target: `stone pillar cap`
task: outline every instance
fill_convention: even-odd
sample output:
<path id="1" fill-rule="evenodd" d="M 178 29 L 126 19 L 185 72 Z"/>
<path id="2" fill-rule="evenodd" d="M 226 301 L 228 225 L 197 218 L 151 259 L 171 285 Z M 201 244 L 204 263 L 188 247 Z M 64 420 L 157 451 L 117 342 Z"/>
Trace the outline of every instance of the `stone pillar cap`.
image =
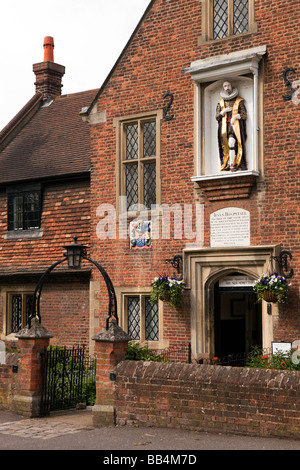
<path id="1" fill-rule="evenodd" d="M 108 329 L 104 328 L 91 338 L 94 340 L 100 342 L 127 342 L 131 340 L 131 337 L 126 333 L 118 326 L 116 320 L 111 318 L 110 323 Z"/>
<path id="2" fill-rule="evenodd" d="M 41 325 L 37 317 L 31 320 L 31 328 L 26 327 L 20 331 L 16 334 L 16 337 L 20 339 L 37 339 L 52 338 L 53 336 L 52 334 L 48 332 L 48 330 Z"/>

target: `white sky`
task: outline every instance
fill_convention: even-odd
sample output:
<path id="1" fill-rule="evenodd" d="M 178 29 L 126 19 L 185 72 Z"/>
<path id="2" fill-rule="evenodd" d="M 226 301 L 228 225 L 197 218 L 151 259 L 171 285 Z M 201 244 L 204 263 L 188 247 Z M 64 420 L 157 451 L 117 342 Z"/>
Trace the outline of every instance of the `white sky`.
<path id="1" fill-rule="evenodd" d="M 62 81 L 63 85 L 62 93 L 66 94 L 100 88 L 127 42 L 151 0 L 10 0 L 1 4 L 0 23 L 0 51 L 1 75 L 0 98 L 0 130 L 10 121 L 35 93 L 35 76 L 32 70 L 33 64 L 43 61 L 44 56 L 43 43 L 45 36 L 52 36 L 54 40 L 54 61 L 66 67 L 66 71 Z"/>

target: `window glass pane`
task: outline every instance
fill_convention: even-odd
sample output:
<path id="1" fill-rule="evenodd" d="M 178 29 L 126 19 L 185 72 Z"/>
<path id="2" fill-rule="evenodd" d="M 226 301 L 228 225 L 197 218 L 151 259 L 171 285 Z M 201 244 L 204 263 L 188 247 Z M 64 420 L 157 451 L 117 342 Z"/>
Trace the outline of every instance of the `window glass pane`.
<path id="1" fill-rule="evenodd" d="M 138 124 L 129 124 L 131 125 L 126 125 L 126 159 L 128 160 L 133 159 L 137 159 L 138 157 Z"/>
<path id="2" fill-rule="evenodd" d="M 144 204 L 146 208 L 151 209 L 151 204 L 156 204 L 156 162 L 152 163 L 144 164 Z"/>
<path id="3" fill-rule="evenodd" d="M 128 326 L 128 335 L 134 340 L 139 340 L 140 338 L 140 298 L 138 297 L 128 297 L 127 300 L 127 304 Z"/>
<path id="4" fill-rule="evenodd" d="M 14 230 L 14 197 L 10 196 L 8 198 L 8 230 Z"/>
<path id="5" fill-rule="evenodd" d="M 158 301 L 154 304 L 150 303 L 150 298 L 146 296 L 145 301 L 145 339 L 147 340 L 151 340 L 158 341 L 159 337 L 159 322 L 158 305 Z"/>
<path id="6" fill-rule="evenodd" d="M 31 193 L 24 193 L 24 229 L 39 228 L 40 224 L 39 220 L 40 218 L 40 196 L 38 192 Z"/>
<path id="7" fill-rule="evenodd" d="M 154 121 L 152 122 L 145 122 L 143 126 L 143 157 L 151 157 L 156 156 L 156 122 Z"/>
<path id="8" fill-rule="evenodd" d="M 26 295 L 25 298 L 26 304 L 25 321 L 25 325 L 22 326 L 24 326 L 28 325 L 30 313 L 31 313 L 31 309 L 33 300 L 33 295 Z"/>
<path id="9" fill-rule="evenodd" d="M 126 165 L 126 187 L 127 205 L 127 209 L 136 210 L 138 205 L 138 165 L 136 164 L 128 164 L 130 165 Z"/>
<path id="10" fill-rule="evenodd" d="M 20 331 L 22 328 L 22 295 L 12 295 L 11 300 L 11 306 L 12 310 L 11 315 L 11 332 L 15 333 L 16 332 Z"/>
<path id="11" fill-rule="evenodd" d="M 19 195 L 15 196 L 10 196 L 8 202 L 8 226 L 9 230 L 18 230 L 23 229 L 23 195 Z"/>
<path id="12" fill-rule="evenodd" d="M 222 38 L 227 36 L 228 34 L 228 0 L 214 0 L 213 5 L 213 25 L 214 39 Z"/>
<path id="13" fill-rule="evenodd" d="M 234 12 L 234 20 L 233 30 L 234 34 L 239 34 L 243 33 L 248 32 L 248 21 L 249 15 L 248 0 L 234 0 L 233 8 Z"/>

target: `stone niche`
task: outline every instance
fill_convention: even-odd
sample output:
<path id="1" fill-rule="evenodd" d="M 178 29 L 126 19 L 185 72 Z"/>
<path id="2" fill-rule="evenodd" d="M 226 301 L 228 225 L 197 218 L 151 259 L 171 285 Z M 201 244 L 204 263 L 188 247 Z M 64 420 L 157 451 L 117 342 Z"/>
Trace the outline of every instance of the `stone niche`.
<path id="1" fill-rule="evenodd" d="M 195 87 L 195 175 L 190 178 L 195 184 L 195 189 L 199 196 L 212 201 L 227 199 L 236 199 L 248 197 L 258 178 L 263 177 L 263 75 L 260 71 L 260 63 L 267 50 L 264 46 L 238 51 L 193 62 L 189 68 L 182 71 L 190 74 Z M 247 169 L 234 172 L 221 172 L 217 138 L 216 106 L 220 98 L 220 93 L 224 80 L 230 81 L 238 90 L 238 95 L 244 98 L 247 111 L 247 130 L 246 153 Z"/>

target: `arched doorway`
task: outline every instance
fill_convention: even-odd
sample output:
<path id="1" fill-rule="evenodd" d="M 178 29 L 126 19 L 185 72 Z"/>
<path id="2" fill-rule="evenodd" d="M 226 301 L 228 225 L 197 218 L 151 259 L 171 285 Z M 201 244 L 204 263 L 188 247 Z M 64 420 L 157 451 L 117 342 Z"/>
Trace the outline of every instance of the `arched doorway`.
<path id="1" fill-rule="evenodd" d="M 238 272 L 235 272 L 220 279 L 215 283 L 214 290 L 214 333 L 215 355 L 221 357 L 233 354 L 242 354 L 250 352 L 254 346 L 262 347 L 262 313 L 261 304 L 257 303 L 256 295 L 253 292 L 253 280 L 249 277 Z"/>
<path id="2" fill-rule="evenodd" d="M 216 355 L 215 341 L 219 339 L 215 332 L 215 328 L 219 328 L 223 325 L 218 322 L 218 317 L 215 318 L 216 302 L 221 301 L 221 296 L 224 292 L 216 294 L 217 284 L 219 288 L 223 279 L 234 274 L 249 276 L 252 281 L 258 278 L 262 273 L 267 272 L 271 257 L 279 254 L 281 249 L 279 245 L 272 246 L 261 246 L 214 248 L 189 248 L 184 251 L 184 277 L 187 289 L 190 289 L 191 339 L 192 356 L 199 358 L 210 358 Z M 274 327 L 278 314 L 278 307 L 274 304 L 270 313 L 267 308 L 267 303 L 256 304 L 256 300 L 252 294 L 248 299 L 234 298 L 232 294 L 248 294 L 240 290 L 235 293 L 231 290 L 227 295 L 233 300 L 248 300 L 253 307 L 258 309 L 258 335 L 245 324 L 245 336 L 254 338 L 249 344 L 254 343 L 256 335 L 263 348 L 270 348 L 272 343 Z M 240 303 L 235 302 L 231 305 L 234 313 L 237 309 Z M 245 320 L 249 320 L 253 315 L 246 315 Z M 240 289 L 248 286 L 231 286 Z M 243 344 L 246 350 L 246 340 Z M 232 316 L 233 321 L 238 317 Z M 232 327 L 238 323 L 231 323 Z M 230 307 L 227 305 L 227 314 Z M 234 345 L 233 341 L 229 344 Z"/>

